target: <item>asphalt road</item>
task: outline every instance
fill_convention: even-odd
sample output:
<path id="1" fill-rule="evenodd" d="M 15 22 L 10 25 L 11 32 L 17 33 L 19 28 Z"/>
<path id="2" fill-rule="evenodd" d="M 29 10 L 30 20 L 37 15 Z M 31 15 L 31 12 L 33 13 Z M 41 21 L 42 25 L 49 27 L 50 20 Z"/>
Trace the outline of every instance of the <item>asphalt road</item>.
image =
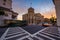
<path id="1" fill-rule="evenodd" d="M 35 25 L 29 25 L 31 26 L 19 27 L 11 27 L 7 29 L 8 28 L 0 28 L 0 38 L 2 36 L 1 40 L 56 40 L 60 40 L 60 35 L 59 37 L 58 31 L 56 27 L 46 27 Z M 6 32 L 4 31 L 9 30 Z M 2 34 L 7 33 L 4 35 Z M 2 38 L 3 38 L 4 39 L 2 39 Z"/>
<path id="2" fill-rule="evenodd" d="M 22 28 L 32 34 L 33 34 L 39 31 L 44 28 L 46 27 L 35 25 L 31 25 L 29 26 L 22 27 Z"/>
<path id="3" fill-rule="evenodd" d="M 2 36 L 7 29 L 8 28 L 0 28 L 0 38 Z"/>

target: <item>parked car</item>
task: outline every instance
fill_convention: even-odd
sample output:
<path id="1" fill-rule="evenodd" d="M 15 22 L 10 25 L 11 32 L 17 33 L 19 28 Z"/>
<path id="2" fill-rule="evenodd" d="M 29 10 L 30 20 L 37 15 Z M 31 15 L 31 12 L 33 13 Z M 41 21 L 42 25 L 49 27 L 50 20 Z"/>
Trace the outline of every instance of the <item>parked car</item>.
<path id="1" fill-rule="evenodd" d="M 43 23 L 42 26 L 48 27 L 52 25 L 52 24 L 47 23 Z"/>

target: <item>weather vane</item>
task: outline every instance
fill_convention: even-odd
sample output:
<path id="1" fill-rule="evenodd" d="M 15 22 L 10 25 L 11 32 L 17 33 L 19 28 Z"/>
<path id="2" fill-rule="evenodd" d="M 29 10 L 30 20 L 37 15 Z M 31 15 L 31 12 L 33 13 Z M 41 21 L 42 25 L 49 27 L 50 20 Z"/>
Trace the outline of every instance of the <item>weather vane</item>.
<path id="1" fill-rule="evenodd" d="M 32 1 L 30 4 L 30 7 L 32 7 Z"/>

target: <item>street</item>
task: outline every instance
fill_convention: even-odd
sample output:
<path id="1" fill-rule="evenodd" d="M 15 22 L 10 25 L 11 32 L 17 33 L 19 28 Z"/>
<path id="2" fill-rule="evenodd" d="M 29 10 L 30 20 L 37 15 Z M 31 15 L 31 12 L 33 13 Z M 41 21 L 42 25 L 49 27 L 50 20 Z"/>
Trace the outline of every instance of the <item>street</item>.
<path id="1" fill-rule="evenodd" d="M 8 28 L 0 28 L 0 38 L 3 34 L 7 29 Z"/>
<path id="2" fill-rule="evenodd" d="M 27 31 L 31 34 L 33 34 L 46 27 L 42 27 L 37 25 L 29 25 L 31 26 L 22 27 L 23 29 Z"/>
<path id="3" fill-rule="evenodd" d="M 5 28 L 5 30 L 1 28 L 0 31 L 0 36 L 1 35 L 0 40 L 60 40 L 59 31 L 58 33 L 57 27 L 46 27 L 34 25 L 29 25 L 31 26 L 21 27 L 15 27 Z M 5 31 L 5 32 L 1 32 L 1 31 Z M 2 35 L 1 33 L 3 33 Z"/>

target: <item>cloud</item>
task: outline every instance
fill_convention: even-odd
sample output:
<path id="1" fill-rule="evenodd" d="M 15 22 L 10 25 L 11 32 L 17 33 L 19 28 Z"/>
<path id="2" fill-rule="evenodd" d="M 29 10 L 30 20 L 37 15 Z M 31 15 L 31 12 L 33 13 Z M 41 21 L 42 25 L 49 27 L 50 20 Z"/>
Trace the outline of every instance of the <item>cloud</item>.
<path id="1" fill-rule="evenodd" d="M 26 13 L 27 13 L 28 10 L 27 10 L 30 6 L 30 2 L 32 2 L 32 7 L 36 10 L 34 11 L 40 13 L 44 15 L 44 17 L 50 18 L 52 13 L 55 17 L 56 16 L 54 6 L 51 0 L 31 0 L 33 1 L 29 0 L 14 0 L 13 3 L 13 10 L 19 14 L 17 18 L 18 19 L 22 19 L 22 15 Z"/>
<path id="2" fill-rule="evenodd" d="M 51 18 L 52 16 L 52 15 L 56 17 L 56 11 L 54 7 L 53 9 L 50 9 L 52 10 L 43 14 L 45 18 Z"/>

